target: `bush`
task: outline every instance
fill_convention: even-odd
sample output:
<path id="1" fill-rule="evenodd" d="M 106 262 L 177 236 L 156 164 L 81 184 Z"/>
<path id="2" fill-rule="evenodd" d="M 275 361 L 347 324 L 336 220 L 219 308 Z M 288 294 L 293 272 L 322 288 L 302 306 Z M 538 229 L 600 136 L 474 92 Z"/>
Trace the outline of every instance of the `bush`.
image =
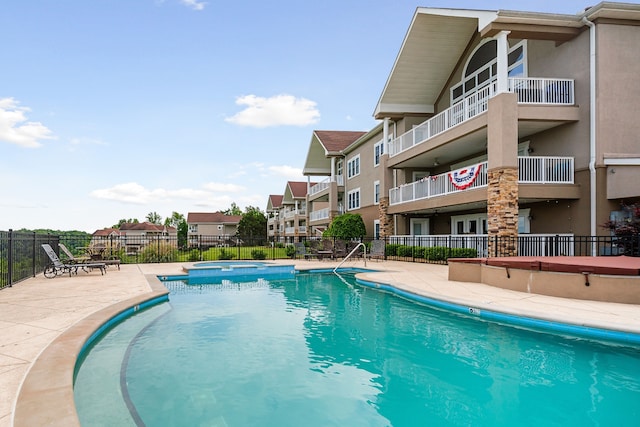
<path id="1" fill-rule="evenodd" d="M 402 245 L 398 245 L 396 252 L 396 255 L 400 257 L 413 257 L 414 246 Z"/>
<path id="2" fill-rule="evenodd" d="M 188 261 L 193 262 L 200 261 L 200 251 L 197 249 L 192 249 L 188 254 Z"/>
<path id="3" fill-rule="evenodd" d="M 221 248 L 218 256 L 218 260 L 230 260 L 234 258 L 235 256 L 235 254 L 231 251 L 225 250 L 227 249 Z"/>
<path id="4" fill-rule="evenodd" d="M 252 258 L 256 260 L 262 260 L 266 259 L 266 254 L 263 250 L 257 249 L 255 249 L 251 251 Z"/>
<path id="5" fill-rule="evenodd" d="M 177 258 L 178 251 L 176 247 L 166 242 L 152 242 L 145 246 L 139 253 L 140 262 L 145 263 L 152 263 L 175 262 Z"/>
<path id="6" fill-rule="evenodd" d="M 285 254 L 286 252 L 287 257 L 292 258 L 294 257 L 296 253 L 296 249 L 295 246 L 291 245 L 287 245 L 285 249 Z"/>
<path id="7" fill-rule="evenodd" d="M 401 246 L 398 244 L 389 244 L 385 245 L 385 252 L 386 256 L 397 256 L 398 247 Z"/>

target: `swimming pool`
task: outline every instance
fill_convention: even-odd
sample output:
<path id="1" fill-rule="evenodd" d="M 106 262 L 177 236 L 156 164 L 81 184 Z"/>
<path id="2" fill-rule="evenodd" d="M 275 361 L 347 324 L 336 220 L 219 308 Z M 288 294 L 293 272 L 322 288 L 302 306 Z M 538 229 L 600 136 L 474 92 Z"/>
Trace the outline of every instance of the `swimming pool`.
<path id="1" fill-rule="evenodd" d="M 104 419 L 104 425 L 164 425 L 276 426 L 301 425 L 318 426 L 517 425 L 635 425 L 640 412 L 640 357 L 637 347 L 609 345 L 601 342 L 518 329 L 420 305 L 373 289 L 356 286 L 352 274 L 301 273 L 256 279 L 243 283 L 225 279 L 213 285 L 190 286 L 180 279 L 165 283 L 171 291 L 170 303 L 158 305 L 126 320 L 97 342 L 78 371 L 75 388 L 77 409 L 83 425 L 97 425 L 92 421 Z"/>

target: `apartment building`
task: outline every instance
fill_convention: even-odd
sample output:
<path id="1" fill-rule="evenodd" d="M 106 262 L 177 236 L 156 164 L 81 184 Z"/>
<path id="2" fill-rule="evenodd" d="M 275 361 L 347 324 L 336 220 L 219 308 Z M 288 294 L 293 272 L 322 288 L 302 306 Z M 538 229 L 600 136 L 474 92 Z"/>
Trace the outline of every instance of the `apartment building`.
<path id="1" fill-rule="evenodd" d="M 413 237 L 423 245 L 430 245 L 429 237 L 454 238 L 464 246 L 477 245 L 481 256 L 491 251 L 491 243 L 501 238 L 514 241 L 512 248 L 502 248 L 502 254 L 524 252 L 515 243 L 523 235 L 544 246 L 544 238 L 609 235 L 603 223 L 619 214 L 622 204 L 640 201 L 640 123 L 633 107 L 640 98 L 640 55 L 640 5 L 604 2 L 573 15 L 528 12 L 417 8 L 373 113 L 380 124 L 368 132 L 314 131 L 303 170 L 306 176 L 328 176 L 308 191 L 310 233 L 321 232 L 338 213 L 349 212 L 362 214 L 370 237 L 382 236 L 404 242 Z M 546 247 L 525 248 L 528 255 L 550 253 Z M 560 251 L 571 255 L 571 247 Z"/>
<path id="2" fill-rule="evenodd" d="M 282 205 L 283 195 L 269 195 L 266 210 L 265 210 L 267 218 L 267 237 L 272 241 L 278 241 L 284 232 L 284 224 L 280 224 L 279 216 Z"/>
<path id="3" fill-rule="evenodd" d="M 223 246 L 235 243 L 238 225 L 243 215 L 227 215 L 221 212 L 189 212 L 187 216 L 187 222 L 188 228 L 187 239 L 189 246 Z"/>
<path id="4" fill-rule="evenodd" d="M 296 181 L 289 181 L 286 185 L 283 195 L 270 195 L 266 209 L 267 217 L 267 235 L 271 240 L 287 242 L 294 242 L 305 239 L 309 237 L 307 223 L 308 219 L 307 214 L 307 193 L 310 187 L 316 183 Z"/>
<path id="5" fill-rule="evenodd" d="M 315 184 L 309 184 L 308 197 L 309 215 L 310 237 L 320 237 L 322 233 L 328 226 L 334 217 L 346 211 L 345 191 L 346 173 L 353 174 L 353 168 L 346 172 L 346 167 L 344 150 L 368 132 L 358 131 L 337 131 L 317 130 L 313 132 L 303 170 L 303 175 L 308 176 L 327 177 Z M 355 167 L 352 162 L 351 167 Z"/>
<path id="6" fill-rule="evenodd" d="M 640 178 L 640 124 L 632 107 L 640 95 L 640 87 L 634 84 L 640 74 L 640 58 L 636 53 L 640 44 L 640 5 L 603 2 L 575 16 L 527 12 L 418 8 L 375 109 L 374 117 L 383 121 L 383 135 L 393 135 L 381 163 L 390 173 L 381 175 L 381 234 L 386 235 L 484 235 L 490 237 L 515 237 L 521 234 L 598 235 L 608 233 L 602 226 L 620 206 L 621 202 L 640 198 L 640 186 L 634 183 Z"/>

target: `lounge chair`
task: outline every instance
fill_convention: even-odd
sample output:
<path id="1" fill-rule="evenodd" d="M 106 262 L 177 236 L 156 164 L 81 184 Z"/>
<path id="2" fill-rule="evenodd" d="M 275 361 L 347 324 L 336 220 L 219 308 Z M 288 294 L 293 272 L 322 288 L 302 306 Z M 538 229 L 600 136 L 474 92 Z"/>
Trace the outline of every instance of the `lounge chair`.
<path id="1" fill-rule="evenodd" d="M 70 264 L 82 263 L 87 262 L 91 260 L 91 257 L 87 256 L 79 257 L 75 257 L 71 252 L 64 244 L 60 243 L 58 245 L 61 251 L 65 254 L 66 258 L 64 261 Z"/>
<path id="2" fill-rule="evenodd" d="M 106 274 L 106 264 L 102 262 L 66 263 L 63 263 L 49 244 L 42 244 L 42 247 L 48 256 L 51 262 L 44 270 L 44 277 L 51 278 L 68 273 L 70 277 L 73 273 L 77 275 L 79 268 L 88 273 L 88 270 L 100 269 L 102 275 Z"/>
<path id="3" fill-rule="evenodd" d="M 100 263 L 104 263 L 108 266 L 113 265 L 117 266 L 118 270 L 120 270 L 120 265 L 121 261 L 118 259 L 94 259 L 90 256 L 82 257 L 75 257 L 63 243 L 59 243 L 59 247 L 65 254 L 70 264 L 85 263 L 91 261 Z"/>
<path id="4" fill-rule="evenodd" d="M 371 242 L 371 244 L 369 256 L 370 259 L 380 259 L 384 260 L 385 258 L 385 249 L 386 245 L 384 240 L 376 239 Z"/>

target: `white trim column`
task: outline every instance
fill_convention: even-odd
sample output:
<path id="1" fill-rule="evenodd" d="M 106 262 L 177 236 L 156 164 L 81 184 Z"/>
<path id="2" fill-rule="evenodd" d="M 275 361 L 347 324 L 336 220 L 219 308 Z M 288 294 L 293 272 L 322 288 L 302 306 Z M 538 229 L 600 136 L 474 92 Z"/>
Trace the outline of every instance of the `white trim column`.
<path id="1" fill-rule="evenodd" d="M 331 164 L 330 162 L 331 170 L 331 176 L 330 180 L 331 182 L 335 182 L 336 180 L 336 157 L 331 157 Z"/>
<path id="2" fill-rule="evenodd" d="M 508 37 L 509 31 L 501 31 L 497 36 L 497 93 L 503 93 L 508 91 L 508 51 L 509 53 Z"/>

